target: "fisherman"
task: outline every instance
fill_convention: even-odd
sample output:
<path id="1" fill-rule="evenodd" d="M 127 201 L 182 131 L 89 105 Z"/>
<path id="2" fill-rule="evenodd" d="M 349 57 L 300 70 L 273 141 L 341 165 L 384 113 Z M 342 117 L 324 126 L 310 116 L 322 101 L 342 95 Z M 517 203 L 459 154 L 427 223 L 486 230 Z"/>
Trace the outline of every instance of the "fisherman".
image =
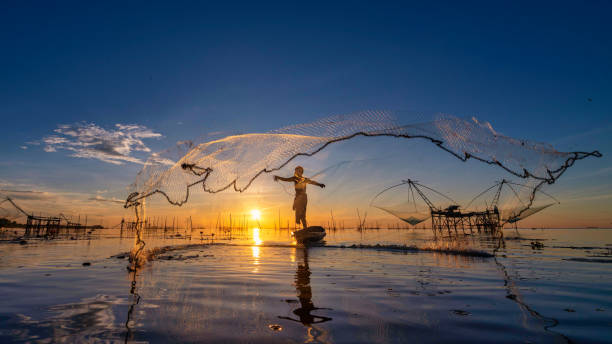
<path id="1" fill-rule="evenodd" d="M 307 184 L 312 184 L 324 188 L 325 185 L 309 179 L 303 176 L 304 169 L 300 166 L 296 166 L 293 177 L 286 178 L 274 175 L 275 182 L 279 180 L 287 182 L 294 182 L 295 188 L 295 196 L 293 204 L 293 209 L 295 212 L 295 219 L 297 226 L 301 222 L 304 229 L 307 228 L 306 214 L 307 200 L 306 188 Z"/>

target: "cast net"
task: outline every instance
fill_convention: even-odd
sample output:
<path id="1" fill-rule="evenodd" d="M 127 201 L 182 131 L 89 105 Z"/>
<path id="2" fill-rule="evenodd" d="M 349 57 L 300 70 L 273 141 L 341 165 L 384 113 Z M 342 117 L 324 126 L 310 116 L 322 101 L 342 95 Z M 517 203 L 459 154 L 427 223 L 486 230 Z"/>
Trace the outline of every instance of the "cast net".
<path id="1" fill-rule="evenodd" d="M 169 150 L 151 155 L 131 187 L 131 192 L 125 203 L 126 207 L 136 206 L 152 195 L 160 194 L 171 204 L 180 206 L 188 201 L 190 194 L 196 187 L 211 194 L 230 189 L 243 193 L 260 175 L 279 170 L 296 158 L 312 156 L 335 142 L 346 141 L 358 136 L 373 137 L 381 136 L 428 141 L 442 150 L 463 161 L 473 159 L 486 164 L 496 165 L 510 174 L 523 179 L 529 184 L 527 201 L 514 215 L 519 216 L 533 205 L 536 192 L 542 185 L 554 183 L 575 161 L 591 156 L 601 156 L 600 152 L 559 152 L 550 145 L 507 137 L 496 132 L 490 124 L 443 114 L 427 120 L 417 116 L 407 119 L 403 116 L 402 122 L 397 121 L 390 111 L 365 111 L 352 114 L 331 116 L 309 123 L 293 125 L 268 132 L 229 136 L 221 139 L 200 143 L 184 142 Z M 418 221 L 420 217 L 415 216 L 412 222 Z"/>

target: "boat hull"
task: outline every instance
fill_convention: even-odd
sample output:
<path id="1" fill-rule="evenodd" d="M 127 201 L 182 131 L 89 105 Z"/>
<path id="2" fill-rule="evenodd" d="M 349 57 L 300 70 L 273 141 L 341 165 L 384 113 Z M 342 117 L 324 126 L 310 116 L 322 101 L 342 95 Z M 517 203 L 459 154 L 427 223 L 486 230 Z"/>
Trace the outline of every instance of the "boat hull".
<path id="1" fill-rule="evenodd" d="M 293 234 L 297 242 L 304 243 L 317 242 L 322 240 L 326 235 L 325 228 L 318 226 L 313 226 L 294 232 Z"/>

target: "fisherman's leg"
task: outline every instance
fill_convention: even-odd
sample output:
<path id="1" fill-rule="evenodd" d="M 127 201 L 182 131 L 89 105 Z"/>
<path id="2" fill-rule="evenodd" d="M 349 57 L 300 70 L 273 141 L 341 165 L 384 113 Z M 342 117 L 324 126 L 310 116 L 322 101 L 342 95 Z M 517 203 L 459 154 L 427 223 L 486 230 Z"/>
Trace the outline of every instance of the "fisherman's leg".
<path id="1" fill-rule="evenodd" d="M 305 223 L 306 223 L 305 216 L 304 212 L 302 208 L 297 208 L 296 211 L 296 225 L 299 226 L 300 224 L 304 227 L 302 228 L 306 228 Z"/>
<path id="2" fill-rule="evenodd" d="M 300 212 L 296 212 L 296 222 L 299 226 L 301 224 L 303 228 L 306 228 L 306 221 L 305 216 L 303 212 L 304 211 L 298 211 Z"/>
<path id="3" fill-rule="evenodd" d="M 303 214 L 303 224 L 304 228 L 308 228 L 306 217 L 307 203 L 307 197 L 305 196 L 304 202 L 304 206 L 302 214 Z"/>

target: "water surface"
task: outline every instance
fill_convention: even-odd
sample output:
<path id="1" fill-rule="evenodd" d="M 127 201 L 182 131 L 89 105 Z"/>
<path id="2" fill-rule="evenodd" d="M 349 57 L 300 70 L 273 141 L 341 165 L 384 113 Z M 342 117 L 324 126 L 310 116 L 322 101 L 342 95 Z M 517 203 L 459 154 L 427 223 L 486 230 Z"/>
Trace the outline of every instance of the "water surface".
<path id="1" fill-rule="evenodd" d="M 70 234 L 55 240 L 27 239 L 27 244 L 7 241 L 0 243 L 0 342 L 328 342 L 333 343 L 412 342 L 612 342 L 609 328 L 612 323 L 611 230 L 520 230 L 519 239 L 514 231 L 506 231 L 503 244 L 492 258 L 387 249 L 384 245 L 403 245 L 432 246 L 433 239 L 427 230 L 346 230 L 327 233 L 326 247 L 299 247 L 293 242 L 289 232 L 261 229 L 228 232 L 203 230 L 146 233 L 147 248 L 193 244 L 184 249 L 167 251 L 134 273 L 126 269 L 128 262 L 121 254 L 130 250 L 134 241 L 130 233 L 109 229 L 81 235 Z M 468 237 L 461 240 L 464 246 L 488 252 L 494 252 L 500 243 L 492 238 Z M 382 245 L 366 249 L 349 248 L 351 244 Z"/>

